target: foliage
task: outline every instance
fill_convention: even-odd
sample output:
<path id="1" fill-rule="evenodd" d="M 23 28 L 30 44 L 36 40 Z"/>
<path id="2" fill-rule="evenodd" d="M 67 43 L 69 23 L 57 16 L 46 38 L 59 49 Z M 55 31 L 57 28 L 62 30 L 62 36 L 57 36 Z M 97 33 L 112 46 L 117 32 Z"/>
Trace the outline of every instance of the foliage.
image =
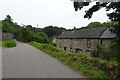
<path id="1" fill-rule="evenodd" d="M 55 26 L 54 27 L 52 26 L 48 26 L 42 29 L 42 31 L 46 33 L 48 36 L 49 37 L 51 37 L 56 36 L 56 37 L 60 35 L 60 34 L 67 29 L 63 28 L 59 28 Z"/>
<path id="2" fill-rule="evenodd" d="M 54 57 L 58 59 L 62 62 L 68 65 L 72 68 L 85 74 L 89 76 L 90 77 L 94 77 L 95 79 L 100 78 L 104 78 L 102 79 L 108 78 L 106 79 L 111 78 L 116 79 L 116 80 L 120 78 L 120 69 L 119 65 L 120 66 L 119 62 L 115 61 L 111 60 L 113 61 L 106 61 L 102 59 L 98 58 L 90 58 L 87 56 L 83 54 L 73 53 L 62 50 L 57 48 L 50 44 L 42 44 L 35 42 L 32 42 L 28 43 L 35 47 L 45 52 Z"/>
<path id="3" fill-rule="evenodd" d="M 55 37 L 54 36 L 50 36 L 52 37 L 49 37 L 49 42 L 52 43 Z"/>
<path id="4" fill-rule="evenodd" d="M 120 57 L 118 56 L 120 56 L 119 51 L 119 47 L 117 43 L 115 42 L 114 42 L 110 45 L 110 49 L 109 47 L 110 51 L 109 52 L 113 58 L 115 58 L 120 61 Z M 113 55 L 113 53 L 114 53 L 114 54 Z"/>
<path id="5" fill-rule="evenodd" d="M 11 32 L 12 28 L 11 30 L 10 27 L 13 28 L 13 24 L 14 25 L 10 16 L 8 14 L 4 20 L 2 20 L 2 31 L 5 32 Z"/>
<path id="6" fill-rule="evenodd" d="M 114 29 L 113 28 L 115 27 L 115 23 L 112 21 L 108 21 L 110 22 L 102 22 L 104 23 L 96 22 L 92 22 L 87 25 L 87 26 L 79 28 L 76 30 L 87 29 L 96 28 L 103 27 L 110 28 L 111 32 L 115 32 L 113 31 Z"/>
<path id="7" fill-rule="evenodd" d="M 99 22 L 92 22 L 86 26 L 88 27 L 86 28 L 94 28 L 103 27 L 101 23 Z"/>
<path id="8" fill-rule="evenodd" d="M 57 45 L 57 44 L 53 42 L 53 43 L 50 44 L 53 45 L 55 48 Z"/>
<path id="9" fill-rule="evenodd" d="M 32 25 L 28 25 L 24 26 L 26 25 L 21 26 L 14 22 L 13 21 L 13 20 L 10 15 L 7 15 L 5 19 L 3 20 L 2 21 L 2 31 L 6 33 L 12 33 L 13 34 L 15 39 L 19 41 L 26 42 L 34 41 L 44 43 L 46 43 L 50 41 L 52 42 L 53 36 L 55 36 L 55 37 L 59 35 L 64 31 L 67 29 L 63 28 L 59 28 L 56 26 L 52 27 L 54 26 L 48 26 L 42 29 L 41 28 L 37 28 L 30 26 Z M 48 40 L 48 37 L 50 37 L 50 40 Z"/>
<path id="10" fill-rule="evenodd" d="M 111 28 L 115 27 L 115 26 L 114 22 L 110 21 L 111 22 L 106 22 L 102 23 L 98 22 L 92 22 L 87 25 L 86 28 L 95 28 L 104 27 Z"/>
<path id="11" fill-rule="evenodd" d="M 119 48 L 117 47 L 119 47 L 117 43 L 114 41 L 113 40 L 112 44 L 109 44 L 108 47 L 102 47 L 99 45 L 98 44 L 94 50 L 94 57 L 95 57 L 99 58 L 97 57 L 104 59 L 104 60 L 108 60 L 112 59 L 115 60 L 120 61 L 119 55 L 120 56 L 119 52 Z"/>
<path id="12" fill-rule="evenodd" d="M 2 46 L 2 41 L 0 41 L 0 46 Z"/>
<path id="13" fill-rule="evenodd" d="M 119 11 L 120 6 L 120 1 L 118 2 L 95 2 L 97 3 L 90 8 L 88 9 L 90 10 L 85 11 L 84 19 L 85 18 L 91 18 L 94 12 L 98 11 L 99 10 L 104 7 L 105 7 L 106 11 L 110 11 L 112 8 L 113 11 L 111 13 L 107 14 L 110 20 L 111 19 L 113 21 L 119 21 L 120 17 L 119 18 L 120 14 L 119 16 L 120 10 Z M 88 6 L 90 2 L 73 2 L 74 4 L 75 11 L 79 10 L 77 9 L 81 10 L 84 6 Z"/>
<path id="14" fill-rule="evenodd" d="M 115 27 L 115 23 L 112 21 L 108 22 L 106 22 L 102 23 L 103 28 L 104 27 L 113 28 Z"/>
<path id="15" fill-rule="evenodd" d="M 26 25 L 21 26 L 11 20 L 14 20 L 10 18 L 12 17 L 10 16 L 8 14 L 4 20 L 2 20 L 2 31 L 6 33 L 12 33 L 13 34 L 15 39 L 19 41 L 25 42 L 29 42 L 34 40 L 35 41 L 43 43 L 47 43 L 48 41 L 48 36 L 44 33 L 42 32 L 40 28 L 36 28 L 31 26 L 32 25 L 28 25 L 24 26 Z"/>
<path id="16" fill-rule="evenodd" d="M 97 46 L 94 50 L 94 57 L 99 57 L 99 55 L 101 52 L 101 48 L 98 44 Z"/>
<path id="17" fill-rule="evenodd" d="M 3 41 L 2 42 L 2 46 L 5 47 L 9 48 L 14 47 L 16 46 L 16 42 L 13 40 L 5 40 Z"/>
<path id="18" fill-rule="evenodd" d="M 41 32 L 30 32 L 29 36 L 27 37 L 29 37 L 29 41 L 34 41 L 42 43 L 48 43 L 49 42 L 48 37 L 45 33 Z"/>

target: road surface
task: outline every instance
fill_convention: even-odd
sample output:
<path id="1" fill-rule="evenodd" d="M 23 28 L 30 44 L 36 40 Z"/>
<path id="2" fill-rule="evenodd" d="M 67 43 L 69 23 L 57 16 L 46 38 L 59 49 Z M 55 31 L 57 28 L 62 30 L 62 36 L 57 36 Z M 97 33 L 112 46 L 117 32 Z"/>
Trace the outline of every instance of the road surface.
<path id="1" fill-rule="evenodd" d="M 83 76 L 67 67 L 67 66 L 64 65 L 56 59 L 52 57 L 47 54 L 46 54 L 35 48 L 34 47 L 24 43 L 17 42 L 17 47 L 11 48 L 3 48 L 2 51 L 2 77 L 5 78 L 84 78 L 84 76 Z"/>

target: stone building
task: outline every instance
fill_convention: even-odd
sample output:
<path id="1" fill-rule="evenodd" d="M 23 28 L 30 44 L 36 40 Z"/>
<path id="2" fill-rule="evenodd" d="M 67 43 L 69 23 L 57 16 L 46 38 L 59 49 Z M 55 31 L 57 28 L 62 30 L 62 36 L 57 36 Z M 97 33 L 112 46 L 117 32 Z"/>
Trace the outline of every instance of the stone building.
<path id="1" fill-rule="evenodd" d="M 103 48 L 107 48 L 112 42 L 115 38 L 117 36 L 111 32 L 109 28 L 94 28 L 94 29 L 78 30 L 68 31 L 64 32 L 60 35 L 58 36 L 56 40 L 57 46 L 58 47 L 68 51 L 70 51 L 82 53 L 90 54 L 92 50 L 93 51 L 98 45 L 101 46 Z"/>

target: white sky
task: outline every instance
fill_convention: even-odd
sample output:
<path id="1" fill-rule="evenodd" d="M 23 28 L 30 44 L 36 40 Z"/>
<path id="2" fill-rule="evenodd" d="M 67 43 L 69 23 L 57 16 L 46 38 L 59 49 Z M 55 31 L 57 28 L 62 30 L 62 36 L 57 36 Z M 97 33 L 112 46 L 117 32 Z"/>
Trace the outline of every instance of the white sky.
<path id="1" fill-rule="evenodd" d="M 3 11 L 1 12 L 0 13 L 0 20 L 4 19 L 8 13 L 12 18 L 12 19 L 20 25 L 22 24 L 27 25 L 33 25 L 31 26 L 36 27 L 38 23 L 39 26 L 38 27 L 42 28 L 46 26 L 52 25 L 54 26 L 63 27 L 68 29 L 72 29 L 75 25 L 77 27 L 75 28 L 80 28 L 80 27 L 88 25 L 90 22 L 94 22 L 96 21 L 100 22 L 104 22 L 108 21 L 108 17 L 106 15 L 106 11 L 103 9 L 93 14 L 92 18 L 88 20 L 87 18 L 83 18 L 85 13 L 84 11 L 88 9 L 90 7 L 88 6 L 86 7 L 80 11 L 75 12 L 73 5 L 73 2 L 70 0 L 0 0 L 0 11 Z M 91 6 L 93 4 L 92 2 Z"/>

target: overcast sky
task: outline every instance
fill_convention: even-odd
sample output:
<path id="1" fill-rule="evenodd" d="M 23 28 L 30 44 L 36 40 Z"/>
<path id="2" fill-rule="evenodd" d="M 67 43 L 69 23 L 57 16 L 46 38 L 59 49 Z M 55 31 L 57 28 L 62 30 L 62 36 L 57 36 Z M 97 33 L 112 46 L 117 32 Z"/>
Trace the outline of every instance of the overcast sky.
<path id="1" fill-rule="evenodd" d="M 0 0 L 0 10 L 3 12 L 0 12 L 0 20 L 4 19 L 7 14 L 9 14 L 15 22 L 16 22 L 20 25 L 22 24 L 27 25 L 31 25 L 35 27 L 36 27 L 38 23 L 39 26 L 38 27 L 42 28 L 46 26 L 52 25 L 60 27 L 65 27 L 63 28 L 71 29 L 75 26 L 77 27 L 75 28 L 80 28 L 80 27 L 88 25 L 90 22 L 94 22 L 96 21 L 100 22 L 104 22 L 108 21 L 108 16 L 107 18 L 106 13 L 104 9 L 102 9 L 94 14 L 91 19 L 85 19 L 83 18 L 85 13 L 84 11 L 88 9 L 88 8 L 94 4 L 93 2 L 91 5 L 84 8 L 80 11 L 75 12 L 73 5 L 73 2 L 70 0 Z"/>

